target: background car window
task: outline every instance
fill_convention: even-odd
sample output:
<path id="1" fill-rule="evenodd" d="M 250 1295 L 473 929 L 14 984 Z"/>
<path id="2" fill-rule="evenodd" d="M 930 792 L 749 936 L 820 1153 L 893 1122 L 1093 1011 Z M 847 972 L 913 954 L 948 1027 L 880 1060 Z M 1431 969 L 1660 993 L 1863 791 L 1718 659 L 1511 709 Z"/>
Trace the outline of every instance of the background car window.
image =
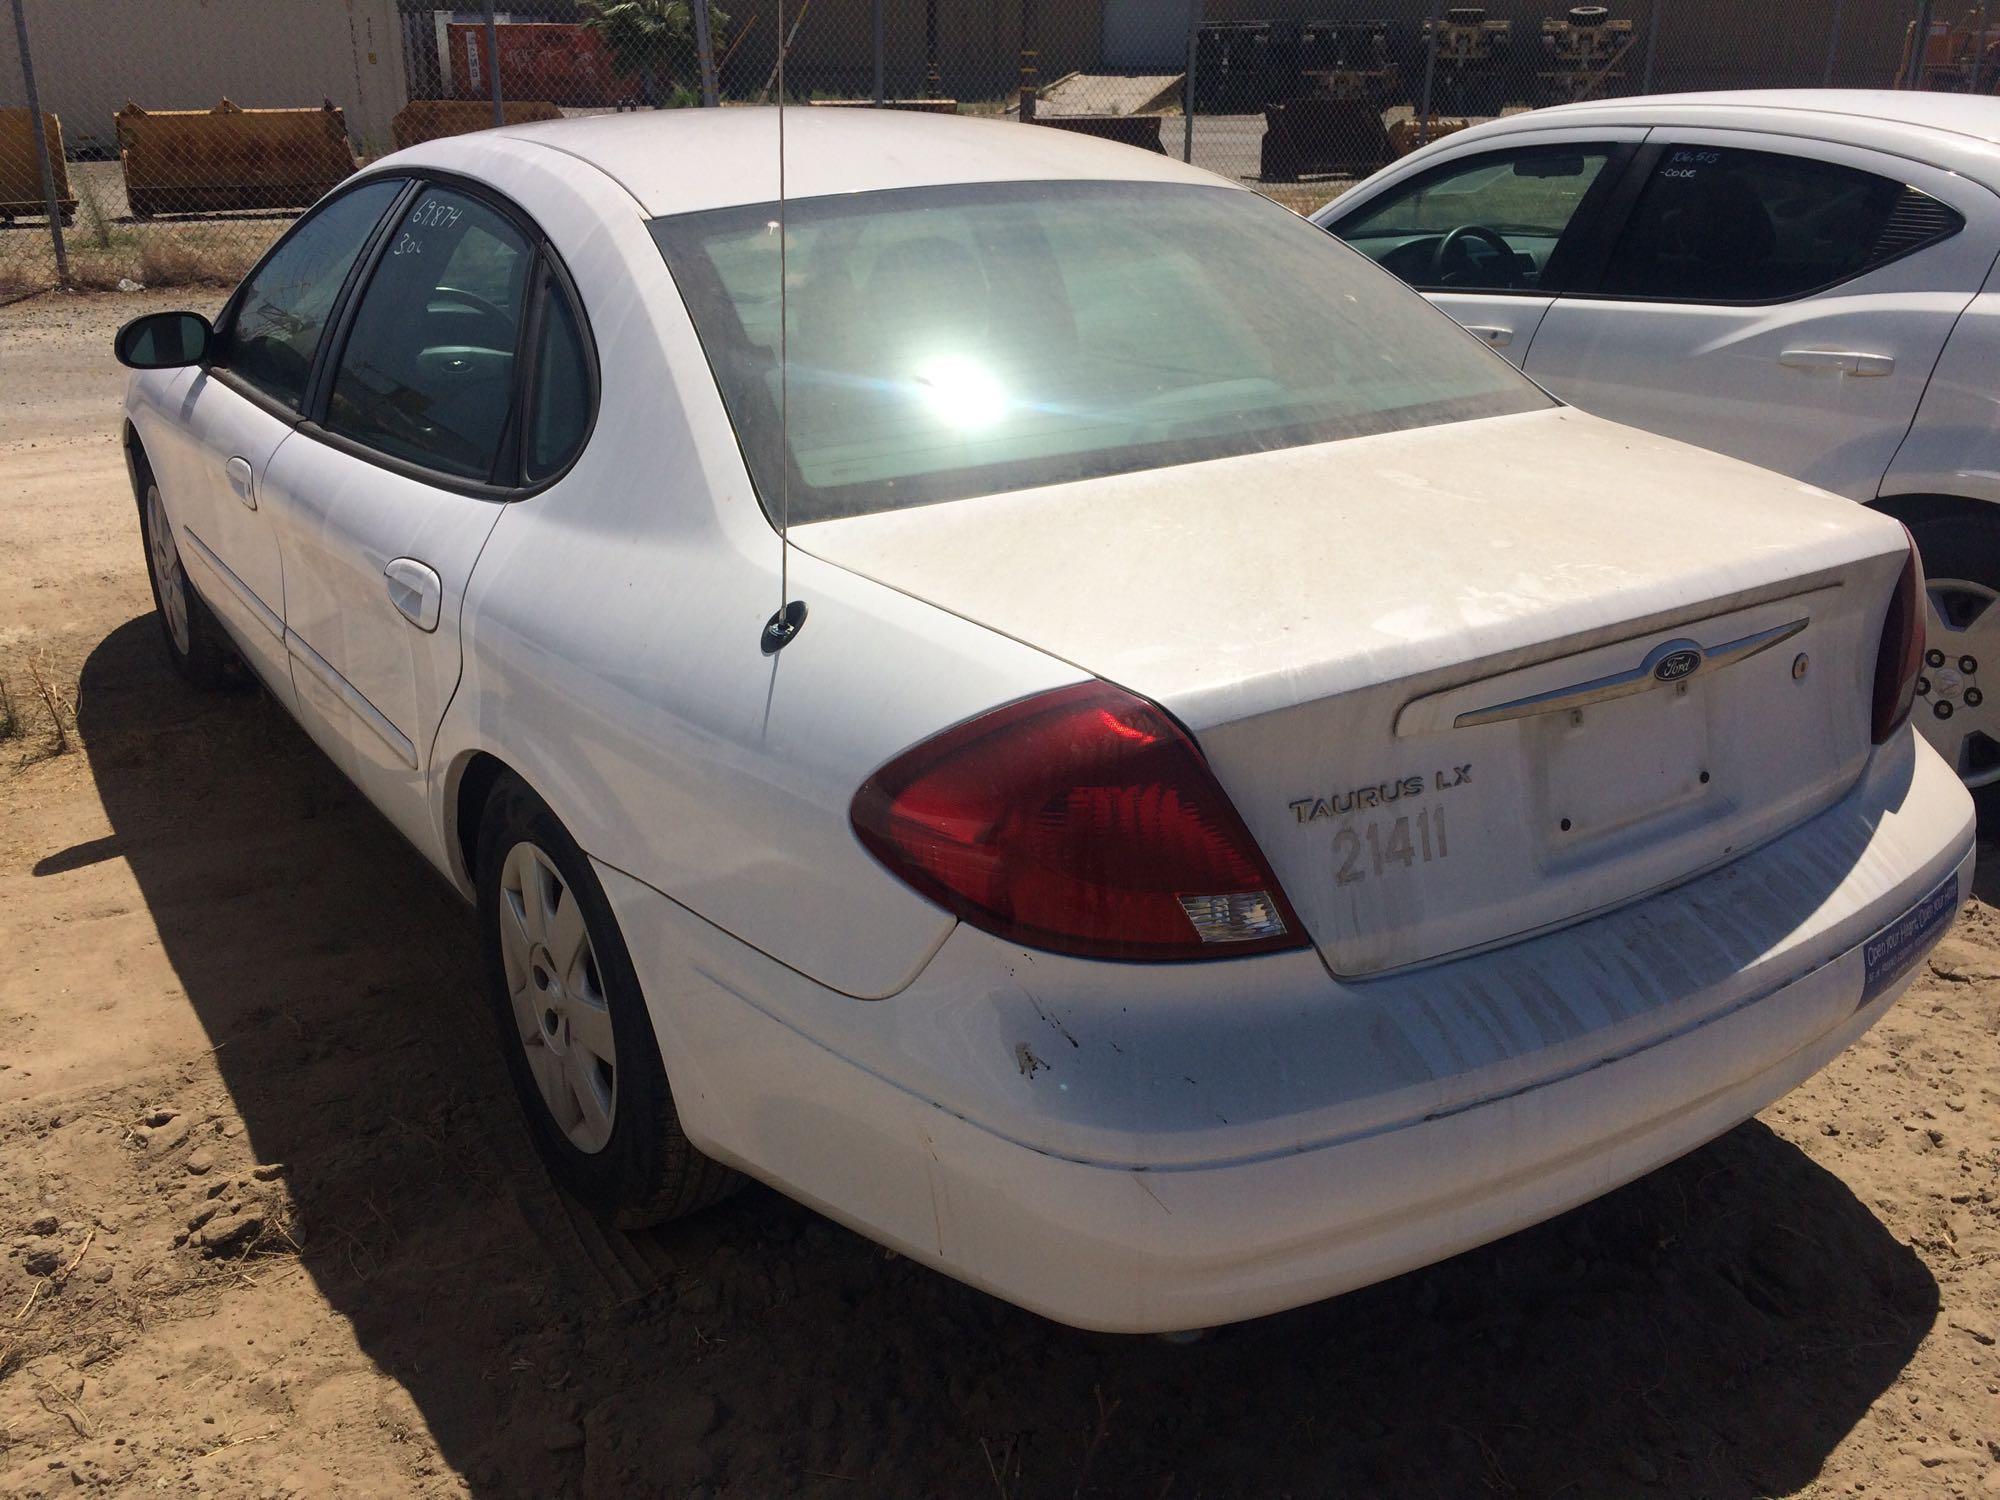
<path id="1" fill-rule="evenodd" d="M 554 277 L 545 277 L 545 311 L 541 319 L 535 363 L 535 384 L 524 451 L 524 478 L 532 484 L 560 470 L 571 460 L 582 443 L 589 420 L 590 380 L 587 357 L 574 307 Z"/>
<path id="2" fill-rule="evenodd" d="M 1490 153 L 1438 170 L 1384 196 L 1333 227 L 1337 234 L 1406 281 L 1427 290 L 1530 290 L 1540 288 L 1554 250 L 1610 158 L 1609 147 L 1582 144 Z"/>
<path id="3" fill-rule="evenodd" d="M 774 204 L 659 218 L 651 226 L 690 310 L 759 492 L 769 502 L 785 487 L 798 523 L 1544 407 L 1550 399 L 1441 315 L 1288 211 L 1241 189 L 1110 182 L 1040 182 L 892 190 L 797 200 L 787 206 L 787 422 L 779 419 L 779 245 Z"/>
<path id="4" fill-rule="evenodd" d="M 238 298 L 234 320 L 213 363 L 294 409 L 301 406 L 312 362 L 334 300 L 366 240 L 405 183 L 392 179 L 366 184 L 333 200 L 304 221 L 246 282 Z"/>
<path id="5" fill-rule="evenodd" d="M 468 195 L 434 187 L 422 193 L 391 231 L 388 246 L 363 293 L 346 345 L 339 355 L 325 426 L 383 453 L 467 479 L 489 478 L 506 431 L 524 297 L 534 256 L 524 235 L 504 217 Z"/>
<path id="6" fill-rule="evenodd" d="M 1659 159 L 1618 241 L 1600 284 L 1601 293 L 1696 302 L 1770 301 L 1798 296 L 1823 288 L 1955 231 L 1964 221 L 1944 204 L 1899 182 L 1847 166 L 1784 154 L 1695 145 L 1670 146 Z"/>

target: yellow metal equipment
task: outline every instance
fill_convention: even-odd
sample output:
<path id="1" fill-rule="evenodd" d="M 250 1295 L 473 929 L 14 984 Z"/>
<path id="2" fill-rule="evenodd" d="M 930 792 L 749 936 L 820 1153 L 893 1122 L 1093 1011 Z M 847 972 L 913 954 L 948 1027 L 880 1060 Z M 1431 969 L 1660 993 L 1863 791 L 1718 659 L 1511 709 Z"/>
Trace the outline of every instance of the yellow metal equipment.
<path id="1" fill-rule="evenodd" d="M 318 109 L 241 109 L 226 99 L 210 111 L 148 111 L 130 103 L 114 117 L 129 204 L 134 216 L 239 209 L 302 208 L 312 203 L 356 169 L 342 111 L 328 102 Z"/>
<path id="2" fill-rule="evenodd" d="M 45 216 L 48 210 L 28 109 L 0 107 L 0 221 L 10 221 L 19 216 Z M 43 111 L 42 124 L 61 220 L 66 225 L 73 221 L 77 201 L 70 193 L 59 119 L 54 113 Z"/>

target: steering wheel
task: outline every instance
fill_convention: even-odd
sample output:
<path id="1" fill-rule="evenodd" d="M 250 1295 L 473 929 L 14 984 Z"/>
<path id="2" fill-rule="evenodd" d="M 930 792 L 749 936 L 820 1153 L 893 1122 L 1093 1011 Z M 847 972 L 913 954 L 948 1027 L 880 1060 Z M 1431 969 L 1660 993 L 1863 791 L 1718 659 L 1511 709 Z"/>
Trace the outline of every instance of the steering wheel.
<path id="1" fill-rule="evenodd" d="M 1481 225 L 1468 223 L 1454 228 L 1438 240 L 1431 259 L 1430 278 L 1434 285 L 1448 285 L 1449 264 L 1454 258 L 1478 279 L 1487 269 L 1475 261 L 1465 247 L 1468 240 L 1477 240 L 1497 253 L 1502 276 L 1494 284 L 1504 287 L 1518 287 L 1524 285 L 1516 253 L 1513 248 L 1498 232 Z"/>
<path id="2" fill-rule="evenodd" d="M 457 302 L 479 313 L 498 319 L 507 320 L 510 316 L 497 305 L 478 294 L 454 286 L 437 286 L 434 295 L 443 299 Z"/>

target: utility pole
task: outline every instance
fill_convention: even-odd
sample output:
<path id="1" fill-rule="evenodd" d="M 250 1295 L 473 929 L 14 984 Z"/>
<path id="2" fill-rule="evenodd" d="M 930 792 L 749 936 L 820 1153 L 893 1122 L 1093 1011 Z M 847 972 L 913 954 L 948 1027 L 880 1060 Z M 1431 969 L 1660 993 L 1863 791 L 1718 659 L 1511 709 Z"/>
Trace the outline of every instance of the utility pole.
<path id="1" fill-rule="evenodd" d="M 924 97 L 928 99 L 942 98 L 938 48 L 938 0 L 926 0 L 925 11 L 926 76 Z"/>
<path id="2" fill-rule="evenodd" d="M 719 106 L 719 93 L 713 45 L 709 0 L 692 0 L 693 18 L 699 69 L 702 106 L 711 108 Z"/>
<path id="3" fill-rule="evenodd" d="M 70 279 L 64 234 L 44 119 L 33 69 L 29 41 L 22 0 L 11 0 L 30 127 L 35 143 L 37 160 L 51 235 L 59 285 L 68 286 Z"/>
<path id="4" fill-rule="evenodd" d="M 490 88 L 494 127 L 504 126 L 504 106 L 497 38 L 497 25 L 495 11 L 495 0 L 488 0 L 484 24 L 484 31 L 490 74 Z"/>
<path id="5" fill-rule="evenodd" d="M 875 107 L 880 108 L 886 104 L 886 47 L 885 0 L 872 0 L 873 95 Z"/>

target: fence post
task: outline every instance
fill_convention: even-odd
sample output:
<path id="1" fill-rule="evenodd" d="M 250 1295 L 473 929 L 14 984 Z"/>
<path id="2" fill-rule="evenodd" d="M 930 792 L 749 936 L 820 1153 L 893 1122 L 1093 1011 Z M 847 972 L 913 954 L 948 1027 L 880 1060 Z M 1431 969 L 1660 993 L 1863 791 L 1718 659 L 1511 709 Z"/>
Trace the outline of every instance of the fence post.
<path id="1" fill-rule="evenodd" d="M 942 97 L 938 49 L 938 0 L 926 0 L 925 15 L 926 76 L 924 98 L 937 99 Z"/>
<path id="2" fill-rule="evenodd" d="M 70 280 L 65 239 L 45 126 L 32 64 L 29 40 L 22 0 L 11 0 L 30 127 L 36 147 L 38 165 L 51 236 L 59 284 L 67 286 Z"/>
<path id="3" fill-rule="evenodd" d="M 490 76 L 490 90 L 493 108 L 493 123 L 496 127 L 504 125 L 503 91 L 500 74 L 500 64 L 497 41 L 497 26 L 494 0 L 487 0 L 484 29 Z"/>
<path id="4" fill-rule="evenodd" d="M 709 0 L 692 0 L 693 19 L 700 77 L 701 102 L 704 107 L 719 107 L 719 94 L 713 44 Z"/>
<path id="5" fill-rule="evenodd" d="M 1434 3 L 1431 7 L 1426 25 L 1426 50 L 1424 71 L 1418 108 L 1418 147 L 1428 143 L 1432 120 L 1432 103 L 1438 36 L 1442 14 L 1442 5 Z"/>
<path id="6" fill-rule="evenodd" d="M 872 7 L 873 97 L 876 108 L 883 107 L 886 101 L 886 59 L 885 0 L 873 0 Z"/>
<path id="7" fill-rule="evenodd" d="M 1911 37 L 1908 80 L 1904 87 L 1910 90 L 1922 90 L 1927 61 L 1929 36 L 1933 9 L 1932 0 L 1922 0 L 1918 6 Z"/>
<path id="8" fill-rule="evenodd" d="M 1035 117 L 1038 89 L 1038 55 L 1035 45 L 1035 0 L 1020 0 L 1019 80 L 1017 97 L 1019 118 L 1022 123 L 1031 123 Z"/>
<path id="9" fill-rule="evenodd" d="M 1194 131 L 1194 119 L 1196 108 L 1196 80 L 1199 32 L 1203 17 L 1203 5 L 1200 0 L 1191 5 L 1186 48 L 1186 62 L 1183 86 L 1183 160 L 1191 165 Z"/>
<path id="10" fill-rule="evenodd" d="M 1967 93 L 1977 96 L 1979 92 L 1986 42 L 1988 22 L 1988 0 L 1981 0 L 1978 11 L 1978 33 L 1975 43 Z"/>
<path id="11" fill-rule="evenodd" d="M 1822 87 L 1831 87 L 1842 28 L 1844 8 L 1844 0 L 1832 0 L 1832 12 L 1823 72 Z"/>
<path id="12" fill-rule="evenodd" d="M 1653 93 L 1654 71 L 1662 0 L 1652 0 L 1649 16 L 1647 42 L 1644 58 L 1641 94 Z"/>

